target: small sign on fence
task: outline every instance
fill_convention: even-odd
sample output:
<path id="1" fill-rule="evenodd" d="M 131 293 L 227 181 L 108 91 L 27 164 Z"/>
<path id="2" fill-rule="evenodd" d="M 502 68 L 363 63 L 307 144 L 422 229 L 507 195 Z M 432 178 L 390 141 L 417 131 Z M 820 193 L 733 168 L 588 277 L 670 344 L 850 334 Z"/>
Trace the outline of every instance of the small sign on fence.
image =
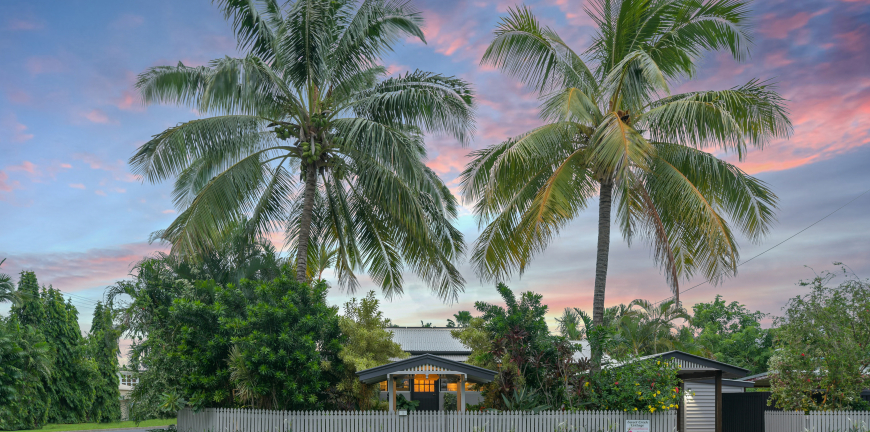
<path id="1" fill-rule="evenodd" d="M 626 420 L 626 432 L 650 432 L 650 420 Z"/>

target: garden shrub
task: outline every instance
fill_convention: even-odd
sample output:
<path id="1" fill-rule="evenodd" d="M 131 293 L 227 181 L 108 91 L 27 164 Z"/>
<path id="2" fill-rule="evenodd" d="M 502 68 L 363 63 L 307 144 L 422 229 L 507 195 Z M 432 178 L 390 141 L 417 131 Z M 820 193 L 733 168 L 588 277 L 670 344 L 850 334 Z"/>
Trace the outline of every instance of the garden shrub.
<path id="1" fill-rule="evenodd" d="M 588 401 L 587 409 L 624 411 L 631 412 L 654 412 L 679 408 L 681 397 L 678 374 L 679 366 L 672 361 L 652 359 L 627 362 L 617 367 L 610 367 L 590 374 L 587 382 L 583 382 L 581 398 Z"/>

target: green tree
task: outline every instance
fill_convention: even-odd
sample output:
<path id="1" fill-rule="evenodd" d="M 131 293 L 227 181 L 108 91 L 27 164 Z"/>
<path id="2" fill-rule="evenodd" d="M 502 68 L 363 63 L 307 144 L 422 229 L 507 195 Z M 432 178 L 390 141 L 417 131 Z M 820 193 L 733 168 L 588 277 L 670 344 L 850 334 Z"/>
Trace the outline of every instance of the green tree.
<path id="1" fill-rule="evenodd" d="M 470 311 L 460 311 L 452 316 L 456 319 L 454 320 L 448 319 L 447 327 L 451 328 L 456 327 L 463 328 L 469 326 L 473 317 L 472 316 Z"/>
<path id="2" fill-rule="evenodd" d="M 0 320 L 0 430 L 37 429 L 47 423 L 50 400 L 45 385 L 50 379 L 52 373 L 53 355 L 51 348 L 40 333 L 31 326 L 23 326 L 15 320 Z"/>
<path id="3" fill-rule="evenodd" d="M 35 326 L 45 337 L 47 343 L 54 351 L 54 366 L 50 382 L 45 384 L 51 399 L 48 421 L 52 423 L 76 423 L 88 420 L 95 393 L 94 381 L 97 377 L 96 365 L 87 358 L 86 347 L 78 322 L 78 312 L 71 302 L 65 301 L 62 292 L 50 287 L 42 292 L 41 299 L 44 305 L 46 320 Z"/>
<path id="4" fill-rule="evenodd" d="M 837 274 L 825 272 L 808 281 L 802 281 L 797 285 L 810 288 L 810 292 L 790 299 L 786 305 L 784 316 L 774 319 L 775 329 L 774 353 L 770 359 L 771 402 L 781 409 L 806 411 L 815 410 L 844 410 L 860 408 L 867 409 L 867 404 L 859 397 L 870 381 L 867 372 L 870 366 L 870 280 L 862 280 L 853 275 L 847 274 L 844 267 L 843 274 L 844 280 L 837 286 L 828 286 Z"/>
<path id="5" fill-rule="evenodd" d="M 307 281 L 309 251 L 320 242 L 335 242 L 338 246 L 335 268 L 341 286 L 356 287 L 355 271 L 363 268 L 388 296 L 402 292 L 402 272 L 406 264 L 444 298 L 453 298 L 464 282 L 453 262 L 463 251 L 462 234 L 449 223 L 456 215 L 456 200 L 436 174 L 424 165 L 423 132 L 447 133 L 465 144 L 473 131 L 472 96 L 469 86 L 460 79 L 419 71 L 388 79 L 380 57 L 406 36 L 423 39 L 421 15 L 409 3 L 387 1 L 305 0 L 280 4 L 275 0 L 260 0 L 248 2 L 219 1 L 220 9 L 233 24 L 239 47 L 248 53 L 242 58 L 221 58 L 202 67 L 164 66 L 150 68 L 139 76 L 137 86 L 146 104 L 163 103 L 189 106 L 210 117 L 185 122 L 160 133 L 139 148 L 130 161 L 133 171 L 152 183 L 176 177 L 174 198 L 181 215 L 159 235 L 172 243 L 173 252 L 193 256 L 218 244 L 224 227 L 248 217 L 250 231 L 265 234 L 283 228 L 296 251 L 296 280 Z M 323 238 L 313 238 L 311 224 L 319 201 L 330 228 Z"/>
<path id="6" fill-rule="evenodd" d="M 393 341 L 393 333 L 388 330 L 391 323 L 379 309 L 379 302 L 373 290 L 367 296 L 359 301 L 355 298 L 344 304 L 345 314 L 339 318 L 340 329 L 346 340 L 338 356 L 345 365 L 345 374 L 338 386 L 339 391 L 349 396 L 350 401 L 349 406 L 359 409 L 371 409 L 377 400 L 377 386 L 371 386 L 361 383 L 355 372 L 389 363 L 393 359 L 400 359 L 408 357 L 399 344 Z"/>
<path id="7" fill-rule="evenodd" d="M 328 390 L 335 387 L 343 373 L 343 365 L 338 356 L 342 343 L 336 308 L 325 303 L 326 284 L 307 285 L 296 282 L 294 273 L 286 266 L 282 274 L 269 281 L 244 280 L 238 285 L 220 285 L 213 281 L 174 279 L 176 275 L 151 261 L 145 261 L 134 273 L 135 279 L 126 282 L 109 297 L 109 302 L 120 302 L 122 296 L 130 296 L 128 309 L 138 308 L 142 313 L 122 313 L 120 320 L 135 339 L 132 349 L 131 368 L 139 371 L 140 383 L 131 394 L 136 419 L 164 415 L 166 408 L 186 403 L 196 407 L 248 407 L 264 409 L 321 409 L 326 406 Z"/>
<path id="8" fill-rule="evenodd" d="M 768 315 L 759 311 L 752 312 L 736 301 L 727 304 L 718 294 L 712 303 L 699 303 L 693 306 L 694 316 L 692 320 L 693 337 L 704 354 L 719 361 L 748 369 L 753 374 L 768 371 L 768 362 L 773 352 L 773 333 L 768 329 L 762 329 L 760 321 Z"/>
<path id="9" fill-rule="evenodd" d="M 121 415 L 120 407 L 119 378 L 119 366 L 118 359 L 120 331 L 114 325 L 112 311 L 99 301 L 95 308 L 90 332 L 87 339 L 89 355 L 96 365 L 98 374 L 94 382 L 95 397 L 90 409 L 90 420 L 96 422 L 106 422 L 117 421 Z"/>
<path id="10" fill-rule="evenodd" d="M 86 348 L 78 322 L 78 312 L 71 302 L 65 301 L 62 292 L 51 287 L 43 288 L 40 293 L 38 280 L 33 272 L 23 271 L 20 276 L 18 290 L 23 300 L 20 304 L 12 306 L 10 320 L 24 329 L 31 327 L 42 336 L 51 351 L 52 366 L 50 376 L 41 375 L 41 385 L 46 394 L 48 411 L 47 421 L 51 423 L 75 423 L 87 420 L 94 397 L 93 380 L 96 376 L 96 366 L 87 356 Z"/>
<path id="11" fill-rule="evenodd" d="M 655 262 L 662 267 L 679 304 L 679 280 L 700 274 L 713 283 L 736 273 L 739 257 L 734 230 L 756 241 L 766 234 L 774 218 L 776 197 L 763 182 L 703 150 L 715 149 L 744 158 L 749 147 L 759 148 L 774 138 L 789 136 L 791 128 L 782 99 L 769 83 L 754 80 L 736 88 L 669 95 L 670 85 L 695 75 L 697 60 L 711 50 L 727 50 L 737 61 L 748 57 L 748 3 L 738 0 L 703 2 L 691 0 L 594 0 L 586 11 L 598 28 L 591 45 L 581 56 L 571 49 L 553 29 L 542 26 L 527 7 L 513 10 L 501 22 L 481 61 L 519 79 L 542 96 L 541 116 L 547 124 L 472 154 L 473 158 L 461 177 L 465 200 L 472 203 L 483 230 L 473 247 L 472 262 L 483 279 L 505 279 L 515 271 L 523 274 L 533 256 L 545 249 L 563 227 L 580 213 L 595 195 L 599 195 L 598 236 L 593 308 L 593 322 L 602 325 L 612 212 L 628 244 L 639 237 L 651 245 Z"/>
<path id="12" fill-rule="evenodd" d="M 38 328 L 46 323 L 47 318 L 45 310 L 44 303 L 40 297 L 40 289 L 35 273 L 30 271 L 21 271 L 19 279 L 17 293 L 27 300 L 13 305 L 10 312 L 11 317 L 24 326 L 33 326 Z"/>
<path id="13" fill-rule="evenodd" d="M 16 294 L 14 284 L 10 275 L 4 273 L 0 273 L 0 303 L 7 301 L 18 302 L 19 298 Z M 6 261 L 5 257 L 3 260 L 0 260 L 0 267 Z"/>

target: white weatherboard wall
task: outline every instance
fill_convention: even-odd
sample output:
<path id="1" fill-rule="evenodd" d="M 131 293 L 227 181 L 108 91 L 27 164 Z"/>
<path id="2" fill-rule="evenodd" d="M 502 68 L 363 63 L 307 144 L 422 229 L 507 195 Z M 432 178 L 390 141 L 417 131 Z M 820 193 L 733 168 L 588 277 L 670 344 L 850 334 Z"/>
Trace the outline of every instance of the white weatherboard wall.
<path id="1" fill-rule="evenodd" d="M 684 402 L 685 410 L 685 432 L 715 432 L 715 384 L 695 381 L 685 381 L 686 399 Z M 742 393 L 744 389 L 740 387 L 722 385 L 722 393 Z M 694 396 L 689 396 L 689 392 L 694 392 Z"/>

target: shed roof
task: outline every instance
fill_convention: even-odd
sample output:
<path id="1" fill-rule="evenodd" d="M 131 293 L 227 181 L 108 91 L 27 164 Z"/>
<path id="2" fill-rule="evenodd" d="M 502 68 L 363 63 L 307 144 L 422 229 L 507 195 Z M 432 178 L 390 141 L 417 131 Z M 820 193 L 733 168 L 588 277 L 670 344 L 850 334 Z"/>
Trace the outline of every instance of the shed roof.
<path id="1" fill-rule="evenodd" d="M 638 358 L 635 360 L 642 360 L 658 358 L 665 359 L 674 359 L 681 367 L 680 373 L 681 377 L 690 373 L 697 371 L 722 371 L 722 378 L 735 379 L 745 377 L 750 372 L 746 369 L 725 363 L 691 354 L 680 351 L 671 351 L 660 353 Z"/>

